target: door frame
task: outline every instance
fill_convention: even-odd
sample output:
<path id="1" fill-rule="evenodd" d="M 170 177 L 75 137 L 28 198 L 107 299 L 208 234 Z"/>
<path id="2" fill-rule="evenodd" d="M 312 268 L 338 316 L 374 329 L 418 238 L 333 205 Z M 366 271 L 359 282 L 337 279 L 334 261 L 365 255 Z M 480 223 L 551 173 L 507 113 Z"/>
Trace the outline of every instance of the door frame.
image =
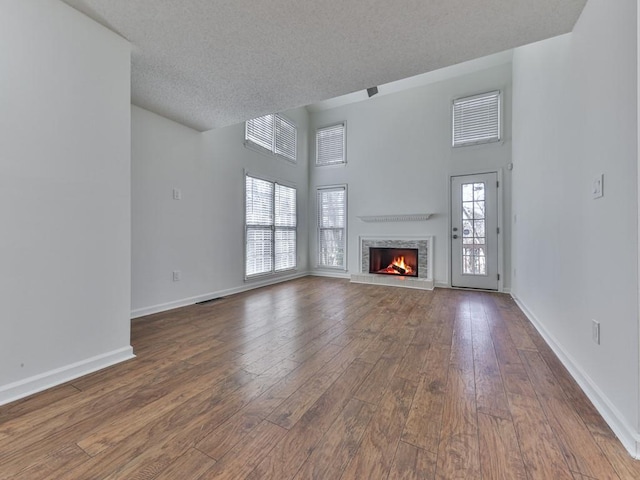
<path id="1" fill-rule="evenodd" d="M 490 174 L 496 173 L 499 184 L 497 191 L 497 224 L 499 231 L 497 238 L 497 268 L 499 276 L 497 292 L 504 292 L 504 240 L 505 232 L 503 215 L 504 217 L 504 175 L 503 168 L 497 168 L 493 169 L 489 168 L 461 172 L 449 175 L 447 188 L 448 200 L 447 223 L 447 240 L 446 244 L 447 260 L 447 284 L 448 288 L 458 288 L 465 289 L 462 287 L 452 287 L 452 253 L 451 242 L 452 220 L 452 178 L 471 175 Z"/>

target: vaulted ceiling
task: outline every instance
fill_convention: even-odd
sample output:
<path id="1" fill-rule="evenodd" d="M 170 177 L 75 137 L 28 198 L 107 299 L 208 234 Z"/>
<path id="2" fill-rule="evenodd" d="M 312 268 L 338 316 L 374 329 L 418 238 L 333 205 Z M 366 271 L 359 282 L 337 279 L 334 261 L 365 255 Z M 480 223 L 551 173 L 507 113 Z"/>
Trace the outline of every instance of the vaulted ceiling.
<path id="1" fill-rule="evenodd" d="M 202 131 L 241 122 L 250 118 L 309 104 L 427 72 L 571 31 L 587 0 L 267 0 L 63 0 L 132 42 L 132 103 Z"/>

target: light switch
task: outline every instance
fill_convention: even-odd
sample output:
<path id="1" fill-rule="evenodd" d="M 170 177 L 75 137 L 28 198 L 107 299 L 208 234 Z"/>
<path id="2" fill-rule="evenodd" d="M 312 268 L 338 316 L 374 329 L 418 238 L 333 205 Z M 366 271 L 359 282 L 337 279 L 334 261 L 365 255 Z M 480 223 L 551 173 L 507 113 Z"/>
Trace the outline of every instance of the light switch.
<path id="1" fill-rule="evenodd" d="M 177 188 L 174 188 L 173 191 L 173 199 L 176 200 L 181 200 L 182 198 L 181 190 Z"/>
<path id="2" fill-rule="evenodd" d="M 602 197 L 603 197 L 603 187 L 604 175 L 600 174 L 593 180 L 592 191 L 592 198 L 595 199 Z"/>

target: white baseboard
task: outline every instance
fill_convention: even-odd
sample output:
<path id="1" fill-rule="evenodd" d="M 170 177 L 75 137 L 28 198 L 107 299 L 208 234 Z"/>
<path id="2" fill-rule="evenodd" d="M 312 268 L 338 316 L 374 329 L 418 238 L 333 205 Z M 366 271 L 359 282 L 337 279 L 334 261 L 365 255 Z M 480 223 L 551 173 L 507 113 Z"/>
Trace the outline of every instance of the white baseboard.
<path id="1" fill-rule="evenodd" d="M 131 311 L 131 319 L 137 318 L 153 314 L 167 311 L 186 306 L 192 305 L 196 303 L 209 300 L 223 296 L 223 294 L 216 292 L 212 292 L 210 293 L 204 294 L 177 300 L 147 307 L 142 307 Z"/>
<path id="2" fill-rule="evenodd" d="M 640 435 L 633 426 L 627 422 L 619 411 L 591 378 L 578 364 L 573 357 L 565 352 L 557 341 L 531 311 L 515 294 L 510 294 L 519 307 L 523 311 L 575 380 L 613 431 L 632 457 L 640 460 Z"/>
<path id="3" fill-rule="evenodd" d="M 135 358 L 132 347 L 128 346 L 120 349 L 96 356 L 62 367 L 46 372 L 9 384 L 0 387 L 0 405 L 6 404 L 91 373 L 130 359 Z"/>
<path id="4" fill-rule="evenodd" d="M 314 270 L 309 273 L 310 276 L 314 276 L 330 278 L 350 279 L 350 274 L 346 271 L 338 270 L 340 271 L 322 270 Z"/>
<path id="5" fill-rule="evenodd" d="M 241 286 L 217 291 L 164 303 L 132 310 L 131 315 L 132 319 L 167 311 L 201 302 L 210 300 L 251 290 L 308 276 L 309 272 L 296 272 L 295 274 L 273 277 L 263 280 L 250 280 Z"/>
<path id="6" fill-rule="evenodd" d="M 464 287 L 453 287 L 449 284 L 440 282 L 436 282 L 435 285 L 436 288 L 446 288 L 450 289 L 463 290 L 491 292 L 503 293 L 507 294 L 511 294 L 511 289 L 508 287 L 502 288 L 502 290 L 495 291 L 495 290 L 470 289 L 468 289 Z"/>

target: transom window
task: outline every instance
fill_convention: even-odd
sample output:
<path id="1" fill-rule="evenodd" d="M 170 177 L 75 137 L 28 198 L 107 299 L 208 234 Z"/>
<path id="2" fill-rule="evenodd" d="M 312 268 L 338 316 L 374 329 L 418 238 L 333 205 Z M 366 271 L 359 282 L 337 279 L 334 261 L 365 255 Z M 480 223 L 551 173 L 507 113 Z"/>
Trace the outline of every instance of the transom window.
<path id="1" fill-rule="evenodd" d="M 246 239 L 245 252 L 245 277 L 250 277 L 295 269 L 297 265 L 297 230 L 296 189 L 292 187 L 248 175 L 246 175 L 246 195 L 245 234 Z"/>
<path id="2" fill-rule="evenodd" d="M 345 134 L 345 123 L 341 123 L 332 126 L 321 128 L 316 131 L 316 165 L 333 165 L 346 163 Z"/>
<path id="3" fill-rule="evenodd" d="M 501 137 L 501 94 L 499 90 L 491 92 L 457 99 L 453 101 L 452 142 L 453 147 L 459 147 L 499 141 Z"/>
<path id="4" fill-rule="evenodd" d="M 245 145 L 250 147 L 268 151 L 268 152 L 285 158 L 296 163 L 297 141 L 297 130 L 295 125 L 290 121 L 284 117 L 278 114 L 269 114 L 264 116 L 249 120 L 245 123 Z"/>

